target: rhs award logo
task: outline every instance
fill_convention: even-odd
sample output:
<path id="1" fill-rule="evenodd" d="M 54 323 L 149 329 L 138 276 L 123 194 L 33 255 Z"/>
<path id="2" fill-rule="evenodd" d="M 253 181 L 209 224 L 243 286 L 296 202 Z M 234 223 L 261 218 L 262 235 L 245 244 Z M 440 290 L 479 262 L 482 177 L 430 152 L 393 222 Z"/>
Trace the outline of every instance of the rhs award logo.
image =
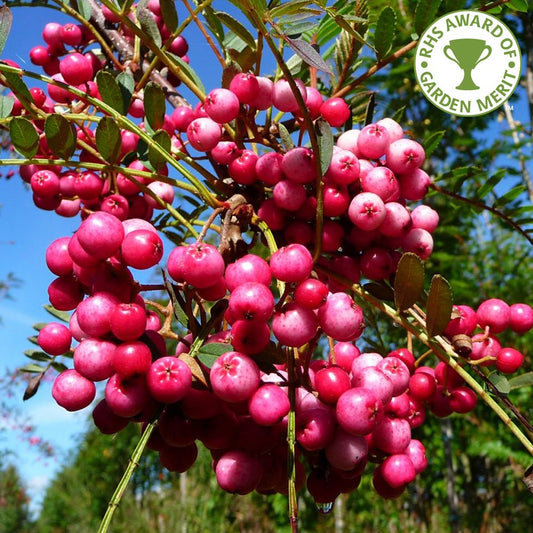
<path id="1" fill-rule="evenodd" d="M 477 116 L 486 114 L 503 105 L 511 95 L 519 82 L 521 69 L 521 52 L 516 38 L 506 25 L 497 18 L 484 12 L 468 10 L 450 12 L 434 22 L 420 37 L 415 56 L 415 70 L 418 82 L 423 93 L 430 102 L 442 110 L 455 115 L 464 116 Z"/>

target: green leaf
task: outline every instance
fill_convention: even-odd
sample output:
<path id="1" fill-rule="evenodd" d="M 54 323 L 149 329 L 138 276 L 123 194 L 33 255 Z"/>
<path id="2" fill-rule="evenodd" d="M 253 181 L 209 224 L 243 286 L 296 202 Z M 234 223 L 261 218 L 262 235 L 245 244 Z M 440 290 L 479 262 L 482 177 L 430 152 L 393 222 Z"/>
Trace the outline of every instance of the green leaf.
<path id="1" fill-rule="evenodd" d="M 92 15 L 92 8 L 88 0 L 76 0 L 77 7 L 78 7 L 77 11 L 84 19 L 88 21 L 91 19 Z"/>
<path id="2" fill-rule="evenodd" d="M 149 160 L 153 167 L 157 172 L 161 171 L 165 166 L 168 160 L 162 155 L 150 144 L 148 152 L 148 156 Z M 168 133 L 164 130 L 157 130 L 152 137 L 153 142 L 159 145 L 166 151 L 170 154 L 172 141 Z"/>
<path id="3" fill-rule="evenodd" d="M 449 283 L 441 276 L 437 274 L 433 276 L 428 295 L 426 307 L 426 327 L 429 338 L 440 334 L 444 331 L 450 320 L 453 304 L 452 292 Z"/>
<path id="4" fill-rule="evenodd" d="M 128 109 L 126 107 L 124 95 L 118 83 L 118 75 L 117 79 L 110 73 L 102 70 L 97 73 L 96 81 L 101 100 L 119 113 L 125 115 Z"/>
<path id="5" fill-rule="evenodd" d="M 426 137 L 423 142 L 424 149 L 427 159 L 434 152 L 443 138 L 446 132 L 445 130 L 433 132 Z"/>
<path id="6" fill-rule="evenodd" d="M 284 36 L 283 39 L 288 45 L 306 64 L 315 68 L 328 74 L 333 75 L 331 68 L 312 45 L 302 39 L 292 39 L 288 36 Z"/>
<path id="7" fill-rule="evenodd" d="M 508 7 L 516 11 L 527 13 L 529 8 L 528 4 L 528 0 L 510 0 L 509 2 L 505 4 L 507 8 Z"/>
<path id="8" fill-rule="evenodd" d="M 399 261 L 394 281 L 394 293 L 395 305 L 399 311 L 404 311 L 416 303 L 422 292 L 424 284 L 424 266 L 420 257 L 413 253 L 404 253 Z"/>
<path id="9" fill-rule="evenodd" d="M 10 139 L 15 149 L 23 156 L 29 159 L 33 157 L 37 153 L 39 146 L 39 135 L 31 121 L 23 117 L 15 117 L 9 122 Z"/>
<path id="10" fill-rule="evenodd" d="M 283 144 L 286 151 L 288 151 L 293 148 L 295 146 L 293 141 L 288 130 L 282 123 L 278 123 L 277 125 L 281 140 Z"/>
<path id="11" fill-rule="evenodd" d="M 394 295 L 393 291 L 391 287 L 383 283 L 370 282 L 363 285 L 363 289 L 375 297 L 385 301 L 394 301 Z"/>
<path id="12" fill-rule="evenodd" d="M 373 46 L 367 41 L 364 38 L 343 16 L 337 15 L 334 19 L 337 24 L 344 30 L 353 38 L 357 41 L 368 46 L 373 50 Z"/>
<path id="13" fill-rule="evenodd" d="M 95 131 L 95 138 L 97 149 L 104 160 L 112 164 L 117 162 L 121 154 L 122 142 L 120 129 L 113 118 L 105 116 L 101 119 Z"/>
<path id="14" fill-rule="evenodd" d="M 40 350 L 34 349 L 30 349 L 25 351 L 24 350 L 24 355 L 29 358 L 35 361 L 46 362 L 50 361 L 53 357 L 47 354 Z"/>
<path id="15" fill-rule="evenodd" d="M 198 355 L 208 355 L 217 357 L 225 353 L 233 350 L 232 344 L 226 343 L 213 342 L 211 343 L 204 343 L 198 352 Z"/>
<path id="16" fill-rule="evenodd" d="M 256 43 L 255 39 L 248 29 L 236 19 L 227 13 L 219 11 L 215 13 L 215 14 L 222 24 L 223 24 L 249 46 L 252 50 L 256 50 Z"/>
<path id="17" fill-rule="evenodd" d="M 61 115 L 57 114 L 52 114 L 47 117 L 45 123 L 44 130 L 48 146 L 52 152 L 57 157 L 62 158 L 67 160 L 71 158 L 76 149 L 76 133 L 74 125 Z"/>
<path id="18" fill-rule="evenodd" d="M 155 130 L 157 130 L 161 128 L 164 122 L 164 118 L 166 107 L 166 102 L 164 93 L 161 87 L 157 84 L 149 81 L 144 90 L 144 103 L 145 117 L 151 127 Z"/>
<path id="19" fill-rule="evenodd" d="M 0 96 L 0 118 L 5 118 L 9 117 L 13 108 L 14 104 L 14 98 L 9 96 L 1 95 Z"/>
<path id="20" fill-rule="evenodd" d="M 426 27 L 433 21 L 441 4 L 441 0 L 419 0 L 417 4 L 415 9 L 414 20 L 414 26 L 417 33 L 421 35 Z"/>
<path id="21" fill-rule="evenodd" d="M 176 9 L 174 0 L 160 0 L 159 4 L 160 4 L 162 18 L 165 25 L 168 30 L 172 33 L 177 29 L 178 23 L 178 15 Z"/>
<path id="22" fill-rule="evenodd" d="M 525 373 L 518 376 L 515 376 L 509 379 L 510 390 L 512 390 L 524 387 L 529 387 L 533 386 L 533 372 L 530 371 Z"/>
<path id="23" fill-rule="evenodd" d="M 12 72 L 2 71 L 2 73 L 8 82 L 13 91 L 14 95 L 21 100 L 26 100 L 32 103 L 34 102 L 30 92 L 27 86 L 23 80 L 20 75 Z"/>
<path id="24" fill-rule="evenodd" d="M 9 34 L 11 29 L 12 21 L 12 15 L 11 11 L 8 6 L 4 4 L 0 8 L 0 55 L 4 48 Z"/>
<path id="25" fill-rule="evenodd" d="M 494 203 L 494 207 L 505 206 L 509 204 L 515 200 L 527 190 L 525 185 L 520 184 L 514 187 L 502 196 L 496 199 Z"/>
<path id="26" fill-rule="evenodd" d="M 31 364 L 26 365 L 19 369 L 20 372 L 35 373 L 37 373 L 42 374 L 45 370 L 44 368 L 39 365 L 31 363 Z"/>
<path id="27" fill-rule="evenodd" d="M 505 175 L 505 169 L 501 169 L 501 170 L 497 172 L 492 176 L 485 181 L 479 188 L 476 194 L 478 199 L 483 199 L 488 194 L 498 185 Z"/>
<path id="28" fill-rule="evenodd" d="M 270 17 L 273 19 L 284 16 L 295 15 L 299 15 L 303 13 L 306 17 L 310 15 L 318 15 L 323 12 L 316 8 L 309 7 L 310 3 L 308 0 L 294 0 L 290 2 L 286 2 L 275 7 L 270 10 Z"/>
<path id="29" fill-rule="evenodd" d="M 55 370 L 60 373 L 63 372 L 69 368 L 64 364 L 58 361 L 54 361 L 51 363 L 51 367 Z"/>
<path id="30" fill-rule="evenodd" d="M 508 379 L 504 375 L 497 373 L 492 373 L 489 377 L 490 381 L 501 394 L 507 394 L 511 391 L 511 387 Z"/>
<path id="31" fill-rule="evenodd" d="M 333 153 L 334 139 L 330 125 L 325 119 L 320 118 L 316 121 L 315 130 L 319 146 L 320 166 L 322 175 L 325 174 L 330 165 Z"/>
<path id="32" fill-rule="evenodd" d="M 396 29 L 397 19 L 396 14 L 393 8 L 387 5 L 381 12 L 378 19 L 374 35 L 374 47 L 378 61 L 382 59 L 387 55 L 391 48 L 396 34 Z"/>
<path id="33" fill-rule="evenodd" d="M 168 53 L 172 60 L 185 74 L 204 95 L 206 94 L 205 88 L 200 78 L 193 68 L 181 58 L 173 54 Z"/>
<path id="34" fill-rule="evenodd" d="M 136 16 L 141 28 L 151 39 L 157 48 L 161 48 L 162 44 L 161 35 L 158 27 L 152 14 L 148 9 L 144 8 L 138 8 L 136 11 Z"/>
<path id="35" fill-rule="evenodd" d="M 50 314 L 54 317 L 66 323 L 69 323 L 70 319 L 70 315 L 69 313 L 65 311 L 61 311 L 56 309 L 52 306 L 48 304 L 43 306 L 44 309 Z"/>
<path id="36" fill-rule="evenodd" d="M 316 21 L 311 21 L 306 20 L 304 21 L 294 22 L 288 23 L 281 21 L 278 25 L 279 27 L 283 27 L 284 34 L 292 38 L 296 38 L 300 36 L 304 33 L 313 29 L 316 28 Z"/>
<path id="37" fill-rule="evenodd" d="M 205 20 L 209 29 L 217 39 L 220 45 L 223 45 L 225 35 L 224 34 L 224 29 L 218 18 L 216 17 L 215 12 L 209 4 L 204 9 L 204 14 Z"/>

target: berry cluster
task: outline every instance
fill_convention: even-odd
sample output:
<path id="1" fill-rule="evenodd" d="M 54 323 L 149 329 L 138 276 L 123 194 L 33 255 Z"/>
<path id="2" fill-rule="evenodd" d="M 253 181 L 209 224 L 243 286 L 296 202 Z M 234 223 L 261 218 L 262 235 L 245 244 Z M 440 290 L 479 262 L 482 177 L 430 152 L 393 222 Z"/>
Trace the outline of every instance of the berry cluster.
<path id="1" fill-rule="evenodd" d="M 517 335 L 522 335 L 528 332 L 533 326 L 533 309 L 528 304 L 520 303 L 509 305 L 501 299 L 493 298 L 483 301 L 476 310 L 466 305 L 458 305 L 453 307 L 457 316 L 453 317 L 446 329 L 445 334 L 458 345 L 456 349 L 461 355 L 468 356 L 473 363 L 488 367 L 495 366 L 497 370 L 505 374 L 511 374 L 519 370 L 523 363 L 525 357 L 519 351 L 511 347 L 502 347 L 497 335 L 509 329 Z"/>
<path id="2" fill-rule="evenodd" d="M 422 203 L 431 181 L 424 169 L 425 151 L 394 119 L 385 118 L 360 129 L 348 129 L 337 135 L 327 167 L 304 141 L 309 121 L 341 129 L 350 118 L 351 111 L 342 98 L 326 98 L 316 89 L 296 79 L 297 98 L 289 81 L 239 72 L 226 86 L 211 90 L 197 106 L 177 105 L 160 123 L 171 141 L 170 157 L 191 163 L 195 171 L 209 159 L 213 174 L 202 168 L 207 186 L 220 206 L 195 240 L 173 247 L 166 259 L 166 289 L 171 300 L 164 317 L 151 311 L 131 270 L 148 270 L 163 261 L 163 236 L 154 225 L 154 211 L 172 205 L 176 189 L 164 163 L 155 171 L 138 150 L 139 135 L 124 128 L 121 133 L 120 163 L 124 173 L 80 169 L 87 161 L 104 168 L 90 124 L 74 124 L 78 142 L 72 166 L 21 166 L 21 177 L 31 185 L 36 206 L 67 216 L 80 215 L 82 222 L 73 236 L 57 239 L 47 249 L 46 264 L 56 278 L 49 286 L 49 301 L 57 310 L 72 311 L 69 327 L 53 322 L 39 331 L 38 344 L 52 356 L 73 352 L 73 367 L 56 377 L 51 394 L 67 410 L 80 410 L 94 402 L 98 382 L 105 382 L 105 396 L 93 409 L 94 424 L 105 434 L 116 433 L 130 423 L 158 421 L 149 443 L 166 469 L 183 473 L 196 462 L 198 441 L 211 451 L 216 478 L 222 489 L 237 493 L 287 493 L 288 456 L 295 452 L 296 487 L 306 486 L 317 502 L 329 503 L 341 493 L 355 491 L 368 462 L 374 463 L 373 480 L 376 491 L 385 498 L 398 497 L 426 466 L 424 445 L 410 435 L 425 419 L 426 408 L 438 416 L 472 411 L 478 398 L 447 365 L 416 367 L 414 355 L 403 347 L 388 354 L 361 353 L 355 344 L 365 328 L 363 312 L 349 288 L 365 279 L 390 282 L 402 253 L 413 252 L 425 261 L 433 251 L 432 233 L 440 223 L 437 211 Z M 48 47 L 35 47 L 30 54 L 32 62 L 43 67 L 46 73 L 99 99 L 95 74 L 108 66 L 86 47 L 93 41 L 79 26 L 50 23 L 42 34 Z M 510 307 L 488 300 L 473 315 L 460 305 L 445 334 L 454 342 L 458 335 L 471 335 L 478 325 L 488 330 L 473 339 L 472 359 L 486 358 L 504 372 L 514 372 L 522 364 L 512 347 L 495 350 L 495 335 L 508 327 L 519 334 L 532 327 L 532 308 L 521 303 Z M 51 83 L 47 94 L 31 89 L 36 107 L 49 114 L 57 104 L 79 112 L 89 105 L 64 88 Z M 132 30 L 105 7 L 101 8 L 108 25 L 125 43 L 132 42 Z M 127 113 L 147 131 L 141 90 L 133 94 Z M 31 119 L 40 135 L 38 156 L 53 160 L 41 119 Z M 158 0 L 146 3 L 165 42 L 171 35 L 163 24 Z M 168 50 L 186 60 L 187 42 L 180 36 L 168 43 Z M 219 242 L 212 244 L 210 232 L 216 215 L 220 215 Z M 299 134 L 298 145 L 290 145 L 282 130 Z M 288 119 L 283 125 L 270 119 L 275 110 Z M 200 357 L 211 344 L 217 358 Z M 316 358 L 323 346 L 329 346 L 329 358 Z M 173 321 L 173 313 L 178 307 L 186 318 Z M 17 101 L 12 114 L 28 113 Z M 295 435 L 290 433 L 294 413 Z"/>

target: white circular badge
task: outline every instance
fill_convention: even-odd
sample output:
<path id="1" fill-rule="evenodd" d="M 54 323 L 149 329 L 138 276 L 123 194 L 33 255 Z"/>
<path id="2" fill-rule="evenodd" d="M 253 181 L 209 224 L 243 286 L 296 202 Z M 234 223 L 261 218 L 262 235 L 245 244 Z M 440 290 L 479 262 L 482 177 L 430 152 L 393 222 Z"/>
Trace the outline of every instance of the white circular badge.
<path id="1" fill-rule="evenodd" d="M 519 82 L 521 70 L 521 51 L 515 36 L 498 18 L 483 12 L 471 10 L 462 10 L 449 13 L 433 22 L 422 34 L 417 45 L 415 56 L 415 73 L 422 92 L 431 103 L 443 111 L 460 116 L 477 116 L 486 114 L 502 106 L 509 98 Z"/>

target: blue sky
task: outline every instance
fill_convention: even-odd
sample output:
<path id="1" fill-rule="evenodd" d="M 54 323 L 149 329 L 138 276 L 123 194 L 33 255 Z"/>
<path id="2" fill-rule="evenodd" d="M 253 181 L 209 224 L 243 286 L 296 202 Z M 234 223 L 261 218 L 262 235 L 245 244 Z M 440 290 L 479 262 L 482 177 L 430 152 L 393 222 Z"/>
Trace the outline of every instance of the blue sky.
<path id="1" fill-rule="evenodd" d="M 34 333 L 32 324 L 54 320 L 42 307 L 47 302 L 47 286 L 54 278 L 45 265 L 45 252 L 48 245 L 57 238 L 72 234 L 79 224 L 79 219 L 66 219 L 38 209 L 33 205 L 31 193 L 17 174 L 11 179 L 0 179 L 0 280 L 4 280 L 11 271 L 22 281 L 21 285 L 11 291 L 12 299 L 0 299 L 0 372 L 26 364 L 29 360 L 23 356 L 23 351 L 33 347 L 26 339 Z M 50 385 L 44 384 L 35 397 L 26 402 L 22 402 L 23 387 L 18 390 L 16 397 L 8 400 L 23 417 L 27 417 L 35 426 L 35 435 L 50 442 L 58 452 L 57 459 L 44 459 L 37 448 L 20 439 L 20 435 L 6 428 L 0 432 L 0 450 L 10 450 L 10 456 L 17 466 L 26 483 L 35 508 L 47 483 L 60 465 L 61 458 L 72 451 L 76 437 L 86 428 L 86 421 L 90 414 L 90 408 L 77 413 L 69 413 L 56 404 L 50 395 Z M 43 44 L 41 35 L 42 29 L 47 22 L 54 21 L 64 23 L 71 20 L 58 12 L 43 8 L 13 8 L 13 26 L 1 57 L 11 59 L 30 70 L 35 70 L 28 58 L 29 51 L 34 45 Z M 201 36 L 189 31 L 187 37 L 191 48 L 190 55 L 201 75 L 207 89 L 216 87 L 220 79 L 216 69 L 205 60 L 207 44 Z"/>
<path id="2" fill-rule="evenodd" d="M 32 324 L 52 320 L 42 307 L 47 301 L 47 286 L 54 277 L 47 269 L 44 258 L 47 246 L 56 238 L 71 234 L 78 226 L 78 219 L 64 219 L 52 213 L 39 210 L 33 205 L 30 193 L 17 175 L 10 180 L 0 179 L 0 280 L 5 279 L 10 272 L 14 273 L 23 283 L 12 291 L 13 300 L 0 299 L 0 372 L 27 363 L 22 353 L 31 346 L 26 338 L 33 334 Z M 10 450 L 33 499 L 37 504 L 44 487 L 60 464 L 61 455 L 72 453 L 76 437 L 85 427 L 90 410 L 70 414 L 55 404 L 50 394 L 50 386 L 45 384 L 34 399 L 22 404 L 22 388 L 16 398 L 8 400 L 35 424 L 35 434 L 49 441 L 59 453 L 57 460 L 44 460 L 37 449 L 20 440 L 17 434 L 8 430 L 0 432 L 0 450 Z M 56 11 L 39 8 L 13 8 L 13 28 L 1 57 L 12 59 L 31 69 L 28 54 L 31 47 L 42 43 L 41 32 L 46 22 L 53 21 L 64 22 L 69 20 Z M 213 63 L 204 59 L 212 56 L 204 39 L 196 32 L 187 32 L 186 36 L 189 42 L 191 62 L 209 90 L 217 86 L 220 80 L 218 68 L 213 68 Z M 515 105 L 515 119 L 525 116 L 525 101 Z"/>

